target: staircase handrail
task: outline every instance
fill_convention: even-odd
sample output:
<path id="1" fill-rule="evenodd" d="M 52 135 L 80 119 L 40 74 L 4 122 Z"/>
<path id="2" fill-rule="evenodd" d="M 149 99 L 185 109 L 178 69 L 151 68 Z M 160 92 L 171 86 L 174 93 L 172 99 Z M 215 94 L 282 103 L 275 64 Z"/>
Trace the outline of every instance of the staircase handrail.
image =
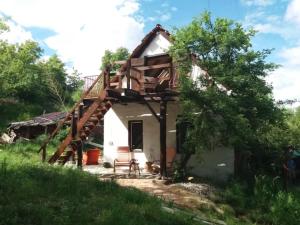
<path id="1" fill-rule="evenodd" d="M 75 110 L 80 105 L 84 98 L 86 98 L 90 92 L 98 82 L 100 79 L 101 78 L 105 78 L 105 72 L 106 71 L 102 72 L 88 89 L 82 94 L 80 99 L 71 109 L 67 114 L 65 118 L 61 121 L 58 124 L 56 128 L 51 134 L 43 143 L 38 151 L 39 154 L 43 149 L 45 149 L 47 145 L 50 141 L 51 139 L 55 137 L 55 136 L 62 127 L 63 125 L 72 114 Z M 104 89 L 104 86 L 102 86 L 102 89 Z"/>

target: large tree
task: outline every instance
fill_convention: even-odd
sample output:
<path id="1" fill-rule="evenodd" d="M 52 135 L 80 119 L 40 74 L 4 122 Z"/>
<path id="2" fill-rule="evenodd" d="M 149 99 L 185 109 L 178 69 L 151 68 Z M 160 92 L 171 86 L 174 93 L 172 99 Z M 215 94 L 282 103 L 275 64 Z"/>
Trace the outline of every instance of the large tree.
<path id="1" fill-rule="evenodd" d="M 121 47 L 117 49 L 115 50 L 117 51 L 113 52 L 109 50 L 106 50 L 103 57 L 102 56 L 101 70 L 104 70 L 107 66 L 111 67 L 110 70 L 113 71 L 118 71 L 116 70 L 120 68 L 120 65 L 114 63 L 117 61 L 127 60 L 130 55 L 129 50 L 123 47 Z"/>
<path id="2" fill-rule="evenodd" d="M 0 40 L 0 113 L 2 117 L 0 123 L 0 127 L 6 125 L 8 121 L 14 120 L 25 119 L 43 113 L 44 111 L 48 112 L 60 110 L 66 110 L 68 104 L 73 104 L 72 94 L 80 88 L 80 82 L 78 74 L 74 73 L 71 77 L 67 74 L 64 63 L 55 55 L 45 60 L 42 59 L 43 52 L 37 42 L 29 41 L 19 44 L 11 44 L 4 40 Z M 2 33 L 9 29 L 4 22 L 0 21 L 0 38 Z"/>
<path id="3" fill-rule="evenodd" d="M 170 50 L 182 76 L 180 89 L 183 111 L 182 120 L 187 121 L 192 124 L 187 133 L 187 139 L 181 165 L 184 168 L 193 151 L 200 152 L 205 149 L 221 145 L 232 146 L 236 151 L 260 149 L 267 147 L 263 137 L 270 127 L 277 126 L 282 123 L 282 112 L 276 105 L 272 96 L 272 87 L 266 83 L 265 78 L 269 72 L 275 69 L 277 65 L 267 62 L 266 58 L 272 51 L 264 50 L 259 51 L 252 49 L 251 38 L 255 35 L 255 31 L 251 29 L 247 30 L 240 24 L 228 19 L 218 18 L 213 20 L 208 12 L 195 19 L 188 25 L 180 29 L 176 29 L 172 36 L 173 44 Z M 191 73 L 192 64 L 200 67 L 203 71 L 195 82 L 186 75 Z"/>

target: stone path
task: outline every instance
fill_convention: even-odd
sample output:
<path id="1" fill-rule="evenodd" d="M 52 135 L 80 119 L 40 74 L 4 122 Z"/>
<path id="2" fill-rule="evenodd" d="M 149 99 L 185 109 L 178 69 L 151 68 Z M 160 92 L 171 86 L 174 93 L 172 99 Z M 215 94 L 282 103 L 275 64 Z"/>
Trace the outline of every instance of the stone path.
<path id="1" fill-rule="evenodd" d="M 148 179 L 116 179 L 116 181 L 120 186 L 134 187 L 143 191 L 147 192 L 163 199 L 166 201 L 174 203 L 179 206 L 185 207 L 193 209 L 199 209 L 202 205 L 208 206 L 215 207 L 215 204 L 205 196 L 194 193 L 191 192 L 178 185 L 166 185 L 164 181 L 160 180 Z"/>
<path id="2" fill-rule="evenodd" d="M 197 184 L 194 192 L 191 188 L 191 184 L 177 184 L 165 185 L 166 181 L 158 180 L 158 176 L 150 174 L 145 171 L 141 171 L 141 175 L 133 173 L 130 175 L 128 175 L 128 169 L 119 169 L 117 173 L 113 173 L 113 168 L 104 168 L 98 165 L 99 166 L 85 166 L 83 169 L 88 172 L 94 174 L 98 176 L 100 180 L 112 180 L 116 181 L 119 185 L 129 187 L 133 187 L 138 189 L 144 191 L 161 198 L 166 201 L 174 204 L 180 207 L 188 208 L 199 211 L 203 207 L 207 208 L 210 207 L 219 212 L 222 213 L 222 210 L 218 208 L 212 200 L 210 200 L 209 195 L 215 191 L 210 185 L 204 184 Z"/>

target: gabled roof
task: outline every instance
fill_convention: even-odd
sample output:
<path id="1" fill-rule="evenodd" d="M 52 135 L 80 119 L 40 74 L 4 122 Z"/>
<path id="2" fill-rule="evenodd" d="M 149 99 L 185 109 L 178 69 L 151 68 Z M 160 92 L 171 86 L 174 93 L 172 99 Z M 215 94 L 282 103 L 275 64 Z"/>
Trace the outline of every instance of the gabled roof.
<path id="1" fill-rule="evenodd" d="M 121 67 L 120 71 L 125 71 L 131 58 L 138 58 L 155 38 L 157 34 L 161 34 L 164 37 L 169 41 L 170 41 L 170 33 L 166 30 L 159 24 L 157 24 L 142 40 L 140 44 L 134 49 L 128 60 L 126 64 L 125 64 Z"/>
<path id="2" fill-rule="evenodd" d="M 156 36 L 158 33 L 165 37 L 166 39 L 170 41 L 170 33 L 166 30 L 159 24 L 157 24 L 154 29 L 153 29 L 145 36 L 141 42 L 141 44 L 136 47 L 133 51 L 130 57 L 131 58 L 135 58 L 139 57 L 153 40 Z"/>

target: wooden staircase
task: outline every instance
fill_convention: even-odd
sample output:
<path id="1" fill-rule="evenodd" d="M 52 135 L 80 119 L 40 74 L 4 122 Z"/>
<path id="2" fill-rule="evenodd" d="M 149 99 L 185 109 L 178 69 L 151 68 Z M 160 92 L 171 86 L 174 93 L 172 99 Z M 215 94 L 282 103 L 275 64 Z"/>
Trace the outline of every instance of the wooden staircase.
<path id="1" fill-rule="evenodd" d="M 76 145 L 71 145 L 73 140 L 78 140 L 85 141 L 89 134 L 104 117 L 104 114 L 109 110 L 112 105 L 110 101 L 106 101 L 105 102 L 103 98 L 99 98 L 92 103 L 92 105 L 88 107 L 86 111 L 81 118 L 77 121 L 77 139 L 72 134 L 72 129 L 67 136 L 60 145 L 57 150 L 49 160 L 48 162 L 52 164 L 58 161 L 59 164 L 65 164 L 68 160 L 76 151 Z M 70 144 L 71 148 L 65 151 Z"/>
<path id="2" fill-rule="evenodd" d="M 40 148 L 39 152 L 43 152 L 42 157 L 44 162 L 46 159 L 46 149 L 47 145 L 56 135 L 63 126 L 67 122 L 71 120 L 71 128 L 68 134 L 64 140 L 60 144 L 56 151 L 50 158 L 48 161 L 51 164 L 57 163 L 63 165 L 72 157 L 76 154 L 78 146 L 76 143 L 85 141 L 91 132 L 99 123 L 103 122 L 104 116 L 107 111 L 111 108 L 112 104 L 107 98 L 107 92 L 105 88 L 105 84 L 104 79 L 107 72 L 104 72 L 98 77 L 87 91 L 83 94 L 81 98 L 70 111 L 53 132 L 47 139 Z M 97 96 L 92 98 L 92 103 L 87 104 L 84 100 L 90 98 L 91 93 L 95 93 L 95 89 L 97 89 Z"/>

